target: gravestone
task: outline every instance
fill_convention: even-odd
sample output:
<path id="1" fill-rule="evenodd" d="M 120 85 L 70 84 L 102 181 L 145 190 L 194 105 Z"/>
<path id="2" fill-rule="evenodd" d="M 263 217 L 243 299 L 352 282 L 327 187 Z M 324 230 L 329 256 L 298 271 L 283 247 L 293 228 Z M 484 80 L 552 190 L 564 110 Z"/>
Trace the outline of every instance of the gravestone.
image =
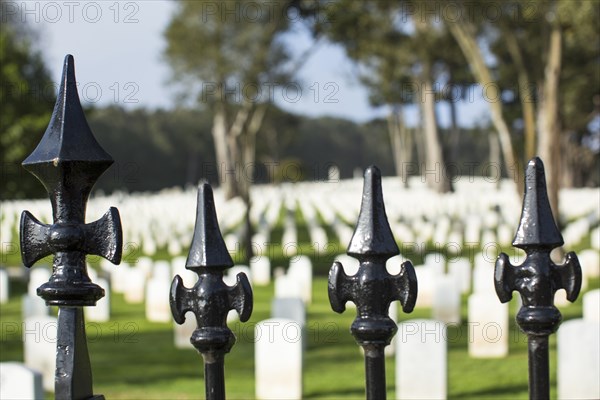
<path id="1" fill-rule="evenodd" d="M 42 382 L 42 376 L 37 370 L 29 368 L 23 364 L 16 362 L 2 362 L 0 365 L 0 399 L 5 400 L 44 400 L 44 392 Z"/>
<path id="2" fill-rule="evenodd" d="M 269 319 L 259 322 L 255 327 L 255 386 L 257 399 L 302 399 L 302 367 L 303 363 L 302 344 L 302 328 L 298 323 L 289 319 Z"/>
<path id="3" fill-rule="evenodd" d="M 24 364 L 30 368 L 40 371 L 42 376 L 42 382 L 44 390 L 54 392 L 54 384 L 57 336 L 57 327 L 58 321 L 56 317 L 42 316 L 36 316 L 25 319 L 22 334 L 24 346 Z"/>
<path id="4" fill-rule="evenodd" d="M 495 294 L 494 281 L 494 266 L 495 260 L 488 260 L 486 255 L 479 253 L 475 256 L 475 266 L 473 272 L 473 292 L 476 293 Z"/>
<path id="5" fill-rule="evenodd" d="M 312 300 L 312 261 L 306 256 L 300 256 L 291 260 L 287 275 L 293 280 L 298 282 L 300 286 L 300 293 L 301 297 L 306 304 L 310 304 Z"/>
<path id="6" fill-rule="evenodd" d="M 128 263 L 123 262 L 117 266 L 113 266 L 112 270 L 108 270 L 110 274 L 110 284 L 111 289 L 114 293 L 123 294 L 127 287 L 127 281 L 129 274 L 129 269 L 131 268 Z"/>
<path id="7" fill-rule="evenodd" d="M 558 399 L 600 399 L 600 324 L 582 319 L 572 319 L 562 323 L 557 333 L 557 385 Z"/>
<path id="8" fill-rule="evenodd" d="M 582 251 L 577 254 L 582 270 L 582 273 L 588 278 L 596 278 L 600 276 L 600 253 L 598 250 L 588 249 Z"/>
<path id="9" fill-rule="evenodd" d="M 597 227 L 591 231 L 590 241 L 591 247 L 597 250 L 600 250 L 600 227 Z"/>
<path id="10" fill-rule="evenodd" d="M 488 358 L 505 357 L 508 353 L 509 324 L 508 303 L 501 303 L 497 298 L 495 293 L 473 293 L 468 300 L 468 344 L 469 356 L 477 358 Z"/>
<path id="11" fill-rule="evenodd" d="M 470 262 L 468 258 L 461 257 L 448 262 L 448 273 L 455 276 L 457 280 L 460 290 L 461 294 L 468 293 L 471 287 L 471 266 Z"/>
<path id="12" fill-rule="evenodd" d="M 271 279 L 271 267 L 269 258 L 265 256 L 256 256 L 251 258 L 250 263 L 251 274 L 253 278 L 253 283 L 258 286 L 264 286 L 269 284 Z"/>
<path id="13" fill-rule="evenodd" d="M 421 265 L 415 267 L 415 272 L 417 276 L 418 286 L 418 294 L 415 308 L 428 308 L 433 306 L 433 298 L 435 286 L 435 273 L 438 267 L 429 265 Z"/>
<path id="14" fill-rule="evenodd" d="M 174 344 L 176 348 L 180 349 L 184 349 L 195 350 L 194 346 L 191 344 L 190 339 L 193 333 L 197 327 L 197 322 L 195 317 L 193 313 L 190 312 L 186 313 L 186 318 L 183 324 L 173 323 L 174 329 Z"/>
<path id="15" fill-rule="evenodd" d="M 275 294 L 275 298 L 296 298 L 303 299 L 302 294 L 302 288 L 300 283 L 287 274 L 281 275 L 276 275 L 274 284 Z"/>
<path id="16" fill-rule="evenodd" d="M 152 322 L 170 322 L 172 318 L 169 301 L 169 295 L 171 283 L 170 270 L 170 264 L 165 261 L 157 261 L 154 266 L 153 277 L 147 282 L 146 289 L 145 310 L 146 318 Z"/>
<path id="17" fill-rule="evenodd" d="M 141 304 L 144 300 L 146 277 L 146 271 L 141 268 L 137 267 L 132 267 L 127 269 L 126 276 L 126 281 L 124 289 L 124 298 L 127 303 L 134 304 Z"/>
<path id="18" fill-rule="evenodd" d="M 459 285 L 455 276 L 447 274 L 446 275 L 438 276 L 435 281 L 435 288 L 433 296 L 433 306 L 432 315 L 434 320 L 442 321 L 447 324 L 460 324 L 461 320 L 461 297 Z"/>
<path id="19" fill-rule="evenodd" d="M 295 321 L 303 327 L 306 325 L 306 309 L 303 301 L 299 298 L 273 298 L 271 305 L 271 318 L 282 319 L 289 319 Z"/>
<path id="20" fill-rule="evenodd" d="M 399 323 L 396 344 L 396 399 L 445 399 L 447 395 L 447 338 L 445 325 L 438 321 L 416 319 Z"/>
<path id="21" fill-rule="evenodd" d="M 596 289 L 588 292 L 583 296 L 583 319 L 587 321 L 599 323 L 600 325 L 600 289 Z"/>
<path id="22" fill-rule="evenodd" d="M 47 316 L 50 310 L 48 306 L 46 306 L 45 302 L 41 297 L 37 296 L 37 288 L 46 283 L 47 283 L 51 275 L 49 270 L 45 268 L 31 270 L 28 286 L 28 292 L 22 298 L 22 318 L 24 319 L 36 316 Z"/>
<path id="23" fill-rule="evenodd" d="M 102 278 L 98 278 L 93 280 L 96 284 L 105 289 L 105 296 L 96 302 L 96 306 L 84 307 L 84 310 L 86 321 L 93 322 L 108 322 L 110 319 L 110 299 L 111 295 L 110 291 L 109 282 Z"/>
<path id="24" fill-rule="evenodd" d="M 0 304 L 4 304 L 8 302 L 9 296 L 9 283 L 8 274 L 6 270 L 2 268 L 0 268 Z"/>

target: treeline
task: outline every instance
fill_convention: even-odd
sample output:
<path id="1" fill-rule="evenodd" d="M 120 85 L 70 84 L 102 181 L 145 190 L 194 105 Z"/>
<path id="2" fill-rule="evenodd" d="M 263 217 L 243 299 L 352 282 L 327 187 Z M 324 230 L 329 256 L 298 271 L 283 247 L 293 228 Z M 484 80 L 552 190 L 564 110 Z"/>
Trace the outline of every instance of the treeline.
<path id="1" fill-rule="evenodd" d="M 116 190 L 136 191 L 159 190 L 167 187 L 193 185 L 203 178 L 216 185 L 221 184 L 219 170 L 224 166 L 217 165 L 211 131 L 212 117 L 209 111 L 185 109 L 151 111 L 146 109 L 128 110 L 116 107 L 87 110 L 88 122 L 99 142 L 115 158 L 115 164 L 99 181 L 96 188 L 110 192 Z M 246 179 L 254 183 L 273 183 L 328 179 L 330 168 L 338 169 L 341 180 L 359 174 L 370 164 L 377 164 L 385 175 L 395 175 L 386 121 L 377 119 L 366 123 L 357 123 L 344 119 L 329 117 L 314 118 L 292 114 L 271 105 L 256 141 L 256 162 L 252 165 L 236 165 L 224 175 L 225 179 Z M 453 166 L 446 171 L 439 170 L 432 173 L 493 174 L 489 169 L 490 153 L 486 132 L 478 128 L 469 130 L 461 129 L 460 138 L 453 137 L 448 131 L 442 130 L 443 147 Z M 408 173 L 414 175 L 427 172 L 417 161 L 405 167 Z M 419 153 L 415 145 L 414 152 Z"/>

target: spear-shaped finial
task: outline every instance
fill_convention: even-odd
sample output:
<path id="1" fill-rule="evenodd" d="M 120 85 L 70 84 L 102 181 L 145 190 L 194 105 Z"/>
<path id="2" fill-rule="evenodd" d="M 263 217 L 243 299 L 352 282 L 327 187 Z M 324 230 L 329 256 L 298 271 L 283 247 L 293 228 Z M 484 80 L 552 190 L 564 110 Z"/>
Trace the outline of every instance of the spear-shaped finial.
<path id="1" fill-rule="evenodd" d="M 181 325 L 185 320 L 185 313 L 190 310 L 196 315 L 197 328 L 189 340 L 204 358 L 206 399 L 225 399 L 224 372 L 224 355 L 228 353 L 235 342 L 235 336 L 227 326 L 226 321 L 229 310 L 234 309 L 240 314 L 240 319 L 243 323 L 248 320 L 252 311 L 252 290 L 245 274 L 239 272 L 235 286 L 229 287 L 223 281 L 223 271 L 234 265 L 228 252 L 219 229 L 211 186 L 207 182 L 199 185 L 196 224 L 189 255 L 186 264 L 186 268 L 195 272 L 199 278 L 194 287 L 190 289 L 184 287 L 181 277 L 176 275 L 172 283 L 170 295 L 171 311 L 176 322 Z"/>
<path id="2" fill-rule="evenodd" d="M 568 301 L 575 301 L 579 293 L 581 285 L 581 269 L 576 255 L 572 251 L 566 255 L 566 262 L 562 265 L 555 265 L 549 256 L 553 249 L 563 244 L 563 240 L 554 220 L 549 203 L 546 188 L 544 167 L 542 161 L 536 157 L 529 162 L 526 172 L 525 193 L 520 224 L 512 246 L 524 249 L 527 255 L 523 264 L 516 266 L 511 265 L 508 257 L 504 252 L 499 255 L 495 268 L 495 286 L 498 297 L 503 303 L 512 299 L 512 291 L 519 291 L 523 304 L 516 317 L 517 322 L 522 331 L 529 336 L 529 378 L 530 398 L 535 399 L 549 398 L 549 381 L 548 336 L 556 331 L 562 319 L 560 312 L 554 305 L 554 293 L 560 289 L 565 289 Z"/>
<path id="3" fill-rule="evenodd" d="M 351 332 L 358 344 L 365 349 L 366 383 L 367 398 L 380 400 L 386 397 L 384 348 L 389 344 L 397 329 L 396 324 L 389 317 L 388 310 L 391 302 L 399 299 L 405 312 L 410 313 L 414 307 L 417 295 L 417 283 L 415 271 L 410 261 L 403 262 L 399 275 L 390 275 L 386 269 L 386 260 L 399 253 L 386 216 L 381 185 L 381 175 L 378 167 L 372 166 L 365 171 L 362 201 L 358 222 L 347 252 L 351 256 L 359 260 L 360 266 L 356 276 L 347 276 L 340 262 L 335 262 L 330 271 L 328 291 L 330 302 L 333 310 L 339 313 L 344 312 L 346 301 L 353 301 L 357 307 L 357 316 L 351 327 Z"/>
<path id="4" fill-rule="evenodd" d="M 37 147 L 23 163 L 24 167 L 40 180 L 49 194 L 53 211 L 53 224 L 43 224 L 27 211 L 22 212 L 20 232 L 21 253 L 24 265 L 30 267 L 41 258 L 54 254 L 53 273 L 49 281 L 37 289 L 37 293 L 50 305 L 59 305 L 55 391 L 57 398 L 88 398 L 92 396 L 92 380 L 86 341 L 82 306 L 93 306 L 104 294 L 104 290 L 92 282 L 87 273 L 85 259 L 87 254 L 99 255 L 116 264 L 120 262 L 122 251 L 122 234 L 119 214 L 116 208 L 111 207 L 102 218 L 89 224 L 85 224 L 85 214 L 88 197 L 97 179 L 114 161 L 97 143 L 87 123 L 79 100 L 75 78 L 73 56 L 66 55 L 62 78 L 57 100 L 48 128 Z"/>

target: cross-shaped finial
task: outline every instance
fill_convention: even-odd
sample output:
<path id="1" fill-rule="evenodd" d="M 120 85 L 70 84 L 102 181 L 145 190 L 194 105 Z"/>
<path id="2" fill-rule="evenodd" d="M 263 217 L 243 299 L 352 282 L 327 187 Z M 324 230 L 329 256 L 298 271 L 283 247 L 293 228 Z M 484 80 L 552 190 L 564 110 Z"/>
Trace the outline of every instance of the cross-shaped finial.
<path id="1" fill-rule="evenodd" d="M 41 258 L 54 254 L 53 273 L 49 281 L 38 288 L 37 293 L 50 305 L 59 305 L 57 333 L 55 388 L 56 399 L 103 399 L 102 395 L 93 396 L 91 368 L 86 340 L 83 306 L 94 306 L 98 300 L 104 296 L 104 290 L 89 279 L 85 259 L 87 254 L 99 255 L 116 264 L 120 262 L 122 251 L 122 231 L 118 210 L 112 207 L 102 218 L 89 224 L 85 223 L 86 206 L 90 192 L 97 179 L 113 162 L 112 158 L 103 150 L 95 139 L 86 121 L 79 99 L 75 77 L 73 56 L 66 55 L 61 83 L 55 107 L 48 127 L 37 147 L 23 163 L 24 167 L 39 179 L 49 194 L 53 211 L 53 224 L 43 224 L 27 211 L 22 212 L 20 231 L 21 254 L 24 265 L 30 267 Z"/>
<path id="2" fill-rule="evenodd" d="M 519 292 L 523 303 L 516 317 L 519 328 L 529 336 L 530 390 L 530 398 L 534 399 L 549 398 L 548 336 L 556 331 L 562 319 L 560 312 L 554 305 L 554 293 L 560 289 L 565 289 L 569 301 L 574 302 L 579 294 L 582 278 L 581 268 L 575 253 L 571 252 L 566 255 L 566 262 L 562 265 L 555 265 L 550 256 L 551 250 L 562 245 L 563 239 L 555 224 L 547 195 L 544 168 L 542 161 L 536 157 L 529 162 L 526 172 L 525 193 L 520 224 L 512 245 L 526 251 L 526 259 L 521 265 L 513 266 L 504 252 L 499 255 L 495 268 L 495 288 L 500 301 L 504 303 L 511 299 L 513 290 Z"/>
<path id="3" fill-rule="evenodd" d="M 358 344 L 364 347 L 367 372 L 367 397 L 371 399 L 385 399 L 385 376 L 376 371 L 383 371 L 383 350 L 390 342 L 397 330 L 395 322 L 389 318 L 389 306 L 392 301 L 400 300 L 404 312 L 410 313 L 413 309 L 417 299 L 417 281 L 414 269 L 410 261 L 403 262 L 399 275 L 390 275 L 386 269 L 386 261 L 391 257 L 400 253 L 392 233 L 386 215 L 381 185 L 381 175 L 378 167 L 372 166 L 365 171 L 361 209 L 357 225 L 347 251 L 349 255 L 359 260 L 360 264 L 358 272 L 352 276 L 346 275 L 341 263 L 335 261 L 329 274 L 328 294 L 332 309 L 339 313 L 343 312 L 347 301 L 355 302 L 357 309 L 357 316 L 351 326 L 351 332 Z M 373 359 L 378 359 L 377 366 L 373 366 Z"/>
<path id="4" fill-rule="evenodd" d="M 495 272 L 495 288 L 500 300 L 507 303 L 512 297 L 512 291 L 517 291 L 521 294 L 523 305 L 516 318 L 521 328 L 527 334 L 553 333 L 557 328 L 561 320 L 560 313 L 553 304 L 555 292 L 560 289 L 565 289 L 568 301 L 575 301 L 579 293 L 581 285 L 581 268 L 574 252 L 566 254 L 566 262 L 562 265 L 555 265 L 550 258 L 550 252 L 564 243 L 562 236 L 556 226 L 549 203 L 546 187 L 544 167 L 542 161 L 536 157 L 529 162 L 526 172 L 526 185 L 520 224 L 513 242 L 513 246 L 523 249 L 527 255 L 522 265 L 512 266 L 506 253 L 501 253 L 496 263 Z"/>
<path id="5" fill-rule="evenodd" d="M 223 282 L 223 271 L 233 266 L 233 261 L 228 252 L 219 229 L 211 185 L 202 182 L 198 190 L 198 203 L 195 229 L 189 254 L 186 264 L 186 268 L 195 272 L 199 278 L 194 287 L 190 289 L 184 287 L 181 276 L 176 276 L 172 283 L 170 295 L 171 311 L 176 322 L 181 325 L 185 320 L 185 313 L 191 311 L 196 315 L 197 327 L 189 341 L 203 355 L 205 363 L 205 382 L 207 399 L 223 399 L 225 395 L 223 371 L 224 355 L 229 352 L 235 341 L 235 335 L 226 325 L 227 313 L 234 308 L 239 313 L 241 322 L 247 321 L 251 315 L 253 303 L 251 287 L 245 274 L 241 273 L 237 274 L 237 283 L 231 288 Z"/>
<path id="6" fill-rule="evenodd" d="M 85 259 L 86 254 L 99 255 L 118 265 L 122 252 L 122 232 L 118 210 L 112 206 L 100 220 L 85 225 L 85 214 L 88 197 L 95 182 L 113 162 L 112 158 L 103 150 L 95 139 L 86 121 L 79 99 L 75 77 L 73 56 L 67 55 L 65 59 L 63 73 L 58 97 L 49 126 L 37 147 L 23 163 L 24 167 L 38 178 L 47 190 L 52 204 L 54 224 L 43 224 L 27 211 L 22 212 L 20 238 L 22 260 L 26 267 L 30 267 L 41 258 L 54 254 L 53 274 L 49 282 L 38 288 L 38 294 L 50 305 L 81 306 L 94 305 L 104 294 L 103 289 L 91 282 L 87 274 Z"/>

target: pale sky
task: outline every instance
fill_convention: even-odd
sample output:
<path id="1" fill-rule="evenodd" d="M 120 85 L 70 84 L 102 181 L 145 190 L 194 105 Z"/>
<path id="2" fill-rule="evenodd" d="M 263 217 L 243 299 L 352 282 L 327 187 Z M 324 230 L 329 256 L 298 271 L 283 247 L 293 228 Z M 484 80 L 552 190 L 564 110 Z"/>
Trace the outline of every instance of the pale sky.
<path id="1" fill-rule="evenodd" d="M 64 56 L 71 53 L 75 58 L 76 71 L 82 101 L 102 106 L 115 103 L 125 107 L 169 108 L 173 106 L 176 92 L 169 84 L 169 67 L 160 57 L 165 44 L 162 34 L 168 23 L 174 7 L 172 2 L 146 0 L 142 1 L 96 1 L 48 2 L 36 1 L 14 2 L 22 7 L 19 13 L 21 20 L 35 27 L 41 35 L 40 47 L 55 80 L 59 80 Z M 273 97 L 279 106 L 291 112 L 313 116 L 329 115 L 363 122 L 386 114 L 386 108 L 374 109 L 369 105 L 367 92 L 358 81 L 354 68 L 340 46 L 325 43 L 314 52 L 298 72 L 294 80 L 302 83 L 301 94 L 289 90 L 287 97 L 280 92 Z M 478 101 L 476 94 L 473 101 L 458 104 L 459 124 L 467 126 L 486 119 L 487 108 L 484 102 Z M 292 48 L 298 55 L 312 42 L 306 33 L 297 33 L 289 36 Z M 448 124 L 447 107 L 441 105 L 438 109 L 440 124 L 444 126 Z M 407 112 L 406 119 L 410 125 L 416 124 L 418 117 L 414 107 Z M 12 12 L 11 8 L 2 12 Z"/>

